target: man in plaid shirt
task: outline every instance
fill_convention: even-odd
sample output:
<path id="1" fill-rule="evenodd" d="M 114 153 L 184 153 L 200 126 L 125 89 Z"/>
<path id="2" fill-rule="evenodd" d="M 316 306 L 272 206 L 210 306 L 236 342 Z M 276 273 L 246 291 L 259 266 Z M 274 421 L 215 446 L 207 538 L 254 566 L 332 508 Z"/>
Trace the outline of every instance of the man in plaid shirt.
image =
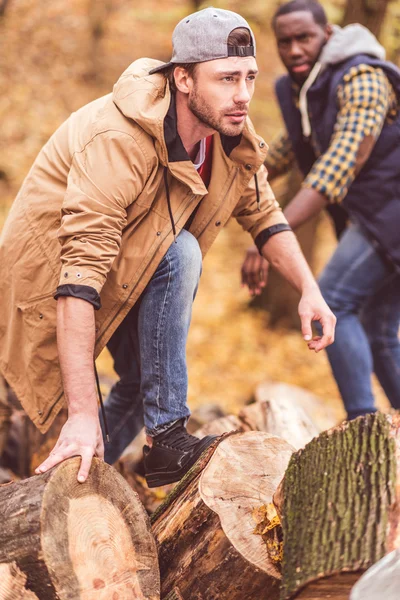
<path id="1" fill-rule="evenodd" d="M 386 52 L 370 32 L 360 25 L 351 25 L 343 29 L 329 25 L 321 4 L 310 0 L 293 0 L 277 9 L 273 22 L 279 54 L 289 74 L 277 81 L 276 91 L 286 128 L 272 143 L 266 163 L 270 180 L 286 172 L 296 160 L 304 175 L 303 186 L 284 211 L 293 230 L 326 207 L 333 218 L 339 243 L 319 282 L 324 298 L 337 317 L 336 341 L 327 351 L 332 369 L 350 419 L 376 410 L 371 385 L 371 374 L 375 372 L 392 406 L 400 409 L 400 348 L 398 336 L 400 317 L 400 121 L 398 100 L 400 93 L 400 70 L 384 60 Z M 269 264 L 250 247 L 242 267 L 242 280 L 253 294 L 259 294 L 266 281 Z"/>

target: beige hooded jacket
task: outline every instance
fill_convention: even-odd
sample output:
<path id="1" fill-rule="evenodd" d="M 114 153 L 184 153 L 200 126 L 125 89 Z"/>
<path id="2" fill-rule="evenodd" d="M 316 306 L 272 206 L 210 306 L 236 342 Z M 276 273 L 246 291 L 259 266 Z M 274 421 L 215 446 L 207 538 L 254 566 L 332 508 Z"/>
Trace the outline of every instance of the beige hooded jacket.
<path id="1" fill-rule="evenodd" d="M 111 94 L 95 100 L 71 115 L 50 138 L 37 157 L 12 207 L 0 239 L 0 370 L 15 392 L 30 417 L 43 433 L 47 430 L 63 403 L 63 390 L 56 344 L 56 302 L 54 298 L 58 286 L 69 286 L 72 295 L 86 293 L 94 303 L 101 301 L 101 308 L 96 311 L 96 357 L 137 300 L 173 240 L 172 225 L 166 198 L 166 182 L 169 188 L 172 216 L 178 233 L 201 200 L 189 230 L 197 239 L 204 255 L 232 213 L 253 238 L 266 228 L 286 221 L 270 189 L 263 164 L 267 148 L 248 120 L 241 137 L 233 139 L 215 134 L 214 139 L 211 181 L 207 190 L 177 136 L 169 86 L 163 74 L 148 75 L 149 70 L 160 63 L 149 59 L 140 59 L 132 64 L 122 75 Z M 258 175 L 260 211 L 257 206 L 254 173 Z"/>

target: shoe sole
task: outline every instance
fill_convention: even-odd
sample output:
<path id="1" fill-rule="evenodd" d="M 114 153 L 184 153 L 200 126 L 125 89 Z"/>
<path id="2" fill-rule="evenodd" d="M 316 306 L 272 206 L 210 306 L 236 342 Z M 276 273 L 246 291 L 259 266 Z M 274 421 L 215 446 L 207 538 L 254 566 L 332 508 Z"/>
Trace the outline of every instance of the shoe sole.
<path id="1" fill-rule="evenodd" d="M 189 464 L 186 465 L 177 471 L 171 472 L 166 472 L 146 475 L 146 481 L 149 488 L 159 487 L 180 481 L 189 470 L 191 469 L 201 456 L 217 438 L 219 436 L 216 436 L 215 439 L 211 440 L 207 445 L 201 446 L 192 458 Z"/>

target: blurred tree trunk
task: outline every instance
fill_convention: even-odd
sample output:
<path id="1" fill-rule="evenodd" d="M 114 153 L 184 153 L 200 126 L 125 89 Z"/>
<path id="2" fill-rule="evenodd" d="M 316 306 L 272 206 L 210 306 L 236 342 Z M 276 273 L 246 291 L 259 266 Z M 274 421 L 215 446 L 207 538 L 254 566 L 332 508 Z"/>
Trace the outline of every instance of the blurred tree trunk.
<path id="1" fill-rule="evenodd" d="M 347 0 L 347 2 L 343 19 L 343 26 L 352 23 L 360 23 L 369 29 L 375 36 L 379 37 L 380 31 L 384 20 L 387 7 L 391 0 Z"/>
<path id="2" fill-rule="evenodd" d="M 6 9 L 8 4 L 9 4 L 9 0 L 0 0 L 0 18 L 4 16 L 5 14 Z"/>
<path id="3" fill-rule="evenodd" d="M 88 0 L 88 17 L 91 42 L 89 46 L 89 55 L 90 67 L 87 75 L 88 79 L 97 80 L 101 79 L 102 70 L 101 69 L 102 58 L 101 51 L 101 42 L 105 34 L 108 16 L 110 11 L 110 4 L 109 0 Z"/>
<path id="4" fill-rule="evenodd" d="M 286 326 L 293 328 L 298 328 L 300 322 L 298 314 L 299 295 L 281 275 L 270 269 L 267 286 L 264 289 L 260 296 L 255 297 L 251 302 L 251 307 L 263 308 L 270 313 L 270 324 L 274 325 L 279 321 L 283 321 Z M 274 192 L 279 203 L 283 208 L 290 202 L 299 189 L 303 178 L 298 168 L 293 168 L 284 180 L 273 185 Z M 295 232 L 308 264 L 312 267 L 313 257 L 315 245 L 315 237 L 318 217 L 316 217 L 306 223 Z"/>

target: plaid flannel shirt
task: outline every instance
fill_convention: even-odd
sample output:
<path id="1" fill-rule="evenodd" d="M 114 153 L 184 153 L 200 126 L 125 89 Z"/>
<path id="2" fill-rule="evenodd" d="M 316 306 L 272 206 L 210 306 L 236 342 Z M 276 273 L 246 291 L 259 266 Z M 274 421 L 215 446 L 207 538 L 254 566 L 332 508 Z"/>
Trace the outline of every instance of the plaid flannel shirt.
<path id="1" fill-rule="evenodd" d="M 358 173 L 367 160 L 380 133 L 385 122 L 391 122 L 397 114 L 398 104 L 396 95 L 386 75 L 382 69 L 363 64 L 351 68 L 344 78 L 344 82 L 337 90 L 337 98 L 339 109 L 334 131 L 328 149 L 321 154 L 315 139 L 311 139 L 317 159 L 303 183 L 303 187 L 314 189 L 327 197 L 329 203 L 341 202 Z M 296 160 L 288 133 L 283 130 L 271 143 L 265 165 L 277 174 L 285 174 Z"/>

